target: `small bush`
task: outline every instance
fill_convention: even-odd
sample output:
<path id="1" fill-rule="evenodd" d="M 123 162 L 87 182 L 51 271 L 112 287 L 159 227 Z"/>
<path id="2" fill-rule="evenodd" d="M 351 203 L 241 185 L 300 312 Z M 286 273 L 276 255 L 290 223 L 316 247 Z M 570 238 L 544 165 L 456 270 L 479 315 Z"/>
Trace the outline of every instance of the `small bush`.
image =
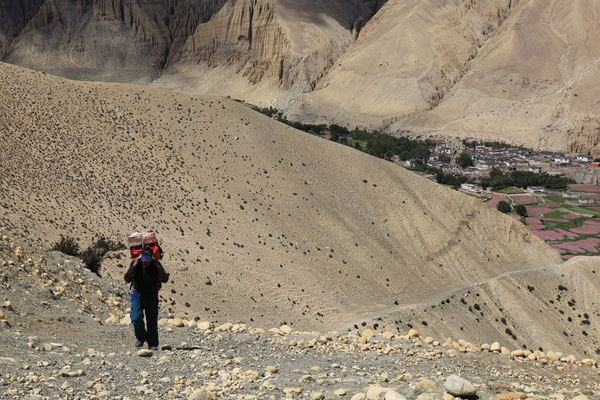
<path id="1" fill-rule="evenodd" d="M 80 254 L 80 257 L 86 266 L 90 271 L 99 275 L 102 260 L 105 253 L 102 253 L 102 251 L 91 246 L 84 251 Z"/>
<path id="2" fill-rule="evenodd" d="M 528 217 L 527 209 L 525 205 L 520 205 L 516 206 L 515 210 L 517 214 L 523 217 Z"/>
<path id="3" fill-rule="evenodd" d="M 79 245 L 73 237 L 66 237 L 61 235 L 60 241 L 54 245 L 51 249 L 51 251 L 58 251 L 64 254 L 72 256 L 79 256 Z"/>
<path id="4" fill-rule="evenodd" d="M 123 243 L 116 242 L 101 236 L 90 246 L 85 250 L 81 252 L 77 242 L 71 237 L 65 237 L 61 235 L 61 240 L 53 246 L 52 251 L 59 251 L 65 254 L 78 257 L 83 261 L 87 269 L 99 275 L 102 260 L 108 252 L 122 250 L 126 248 Z"/>
<path id="5" fill-rule="evenodd" d="M 106 238 L 104 236 L 100 236 L 98 240 L 95 242 L 93 246 L 98 249 L 104 252 L 104 254 L 105 254 L 111 251 L 115 251 L 122 250 L 126 249 L 126 247 L 123 243 L 119 243 Z"/>
<path id="6" fill-rule="evenodd" d="M 501 212 L 506 214 L 511 212 L 512 209 L 509 203 L 505 201 L 500 201 L 497 205 L 497 210 Z"/>

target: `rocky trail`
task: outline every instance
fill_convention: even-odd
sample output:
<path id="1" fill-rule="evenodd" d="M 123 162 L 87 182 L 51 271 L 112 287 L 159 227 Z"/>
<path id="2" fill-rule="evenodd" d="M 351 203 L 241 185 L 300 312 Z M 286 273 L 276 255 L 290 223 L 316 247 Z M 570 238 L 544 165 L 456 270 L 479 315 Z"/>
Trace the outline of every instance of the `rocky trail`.
<path id="1" fill-rule="evenodd" d="M 346 332 L 302 332 L 285 325 L 269 329 L 228 322 L 218 325 L 210 321 L 187 320 L 168 313 L 163 303 L 159 317 L 160 351 L 136 350 L 128 313 L 128 291 L 124 284 L 95 276 L 74 258 L 32 247 L 22 238 L 4 231 L 0 237 L 0 301 L 0 371 L 0 398 L 14 399 L 99 398 L 122 399 L 144 398 L 209 399 L 225 398 L 246 399 L 298 398 L 303 399 L 450 399 L 454 398 L 509 399 L 600 399 L 598 362 L 550 351 L 511 350 L 498 344 L 473 344 L 460 339 L 427 337 L 412 328 L 408 333 L 376 332 L 370 329 L 353 330 Z"/>
<path id="2" fill-rule="evenodd" d="M 514 276 L 525 273 L 529 273 L 539 271 L 558 271 L 557 264 L 549 264 L 541 267 L 505 272 L 486 279 L 474 281 L 462 287 L 437 293 L 434 295 L 418 301 L 410 303 L 405 303 L 368 313 L 346 323 L 340 330 L 344 330 L 362 322 L 374 320 L 398 311 L 411 308 L 418 306 L 428 305 L 436 303 L 444 299 L 473 288 L 491 283 L 502 279 L 508 277 Z"/>
<path id="3" fill-rule="evenodd" d="M 546 399 L 599 398 L 598 368 L 577 362 L 558 361 L 555 354 L 536 354 L 533 360 L 515 355 L 505 354 L 505 349 L 489 350 L 490 346 L 477 346 L 450 340 L 442 345 L 430 338 L 421 338 L 416 331 L 400 336 L 389 333 L 375 336 L 370 330 L 348 334 L 294 332 L 286 326 L 269 331 L 240 325 L 224 324 L 214 329 L 208 322 L 178 327 L 182 320 L 175 319 L 160 329 L 162 349 L 154 354 L 147 350 L 135 351 L 128 325 L 118 328 L 128 337 L 120 343 L 107 343 L 102 341 L 103 332 L 98 332 L 98 343 L 92 347 L 76 347 L 67 342 L 50 346 L 41 343 L 44 339 L 3 333 L 1 362 L 3 371 L 0 383 L 4 398 L 183 398 L 196 399 L 219 398 L 257 399 L 298 398 L 321 399 L 327 398 L 376 399 L 453 399 L 452 393 L 458 397 L 471 397 L 475 393 L 482 399 L 512 399 L 529 398 Z M 447 385 L 450 375 L 460 375 L 469 382 L 462 390 Z"/>

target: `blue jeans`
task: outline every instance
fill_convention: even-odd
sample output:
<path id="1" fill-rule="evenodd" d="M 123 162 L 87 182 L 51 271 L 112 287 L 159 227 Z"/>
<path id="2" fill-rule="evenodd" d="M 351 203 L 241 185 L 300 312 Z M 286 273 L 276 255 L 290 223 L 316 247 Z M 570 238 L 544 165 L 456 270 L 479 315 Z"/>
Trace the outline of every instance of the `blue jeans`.
<path id="1" fill-rule="evenodd" d="M 134 290 L 131 296 L 131 311 L 130 316 L 136 338 L 141 342 L 147 342 L 149 347 L 158 346 L 158 327 L 157 323 L 158 315 L 158 292 L 150 294 L 143 294 Z M 144 323 L 144 322 L 144 313 L 145 311 L 147 330 Z"/>

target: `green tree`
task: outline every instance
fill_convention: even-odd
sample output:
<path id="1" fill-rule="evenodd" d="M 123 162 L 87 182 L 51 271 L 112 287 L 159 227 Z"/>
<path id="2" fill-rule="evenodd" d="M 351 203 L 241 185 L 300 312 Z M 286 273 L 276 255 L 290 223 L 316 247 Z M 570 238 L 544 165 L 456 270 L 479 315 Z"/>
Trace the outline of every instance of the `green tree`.
<path id="1" fill-rule="evenodd" d="M 519 205 L 517 206 L 516 206 L 515 210 L 517 214 L 523 217 L 527 217 L 528 216 L 527 209 L 525 205 Z"/>
<path id="2" fill-rule="evenodd" d="M 451 159 L 448 155 L 444 154 L 440 154 L 438 158 L 439 161 L 443 163 L 448 163 L 452 160 Z"/>
<path id="3" fill-rule="evenodd" d="M 509 203 L 505 201 L 500 201 L 497 206 L 497 210 L 501 212 L 506 214 L 511 212 L 512 209 Z"/>
<path id="4" fill-rule="evenodd" d="M 457 163 L 460 167 L 465 168 L 470 167 L 468 166 L 473 166 L 473 161 L 471 155 L 466 151 L 462 151 L 464 152 L 461 152 L 457 159 Z"/>

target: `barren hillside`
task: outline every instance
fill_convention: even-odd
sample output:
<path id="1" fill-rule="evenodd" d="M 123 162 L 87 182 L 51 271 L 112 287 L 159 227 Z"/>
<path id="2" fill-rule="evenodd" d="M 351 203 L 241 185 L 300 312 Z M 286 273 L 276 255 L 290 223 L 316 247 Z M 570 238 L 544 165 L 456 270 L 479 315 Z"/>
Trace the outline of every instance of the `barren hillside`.
<path id="1" fill-rule="evenodd" d="M 46 249 L 63 234 L 79 237 L 86 246 L 96 234 L 123 240 L 132 230 L 156 229 L 167 252 L 165 264 L 175 277 L 164 295 L 170 309 L 185 316 L 266 324 L 286 323 L 305 328 L 342 328 L 350 321 L 366 319 L 371 326 L 378 325 L 379 313 L 397 305 L 425 304 L 503 274 L 558 264 L 560 257 L 518 222 L 497 213 L 478 201 L 438 185 L 394 165 L 353 150 L 288 128 L 235 102 L 126 85 L 78 83 L 2 64 L 0 124 L 3 144 L 1 152 L 2 206 L 1 224 L 37 240 Z M 478 340 L 493 331 L 510 339 L 501 324 L 487 320 L 466 330 L 467 339 Z M 106 260 L 105 276 L 120 280 L 127 259 Z M 388 328 L 398 330 L 423 322 L 420 314 L 398 321 L 387 321 Z M 530 328 L 520 325 L 516 343 L 536 347 L 539 338 L 521 334 Z M 436 332 L 454 332 L 458 327 L 436 319 L 426 322 Z M 580 353 L 597 348 L 591 336 L 571 345 Z M 518 311 L 493 289 L 501 308 Z M 453 314 L 462 321 L 468 321 L 471 312 L 464 308 Z M 597 322 L 593 318 L 590 333 L 595 331 Z"/>

